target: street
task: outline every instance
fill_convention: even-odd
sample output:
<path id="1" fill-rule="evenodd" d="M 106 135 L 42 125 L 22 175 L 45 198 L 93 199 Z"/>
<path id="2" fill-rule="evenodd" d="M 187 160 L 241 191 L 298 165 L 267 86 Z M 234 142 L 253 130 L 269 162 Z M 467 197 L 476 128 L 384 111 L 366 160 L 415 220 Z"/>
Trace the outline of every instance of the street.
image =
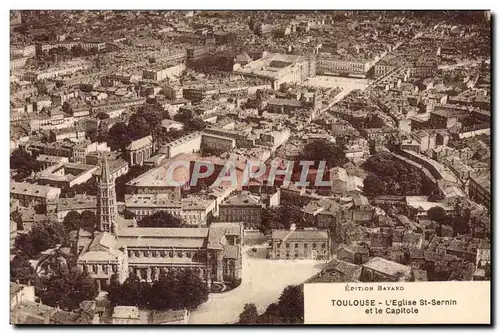
<path id="1" fill-rule="evenodd" d="M 272 260 L 250 257 L 248 254 L 249 247 L 245 247 L 245 254 L 243 259 L 242 278 L 242 282 L 239 287 L 226 293 L 215 294 L 211 294 L 208 301 L 190 314 L 189 324 L 227 324 L 237 322 L 240 314 L 243 308 L 246 303 L 254 303 L 257 307 L 259 314 L 263 313 L 270 304 L 278 300 L 284 288 L 289 285 L 299 284 L 320 271 L 324 265 L 326 261 L 300 260 Z M 261 257 L 266 255 L 262 251 L 262 246 L 258 246 L 257 254 Z"/>

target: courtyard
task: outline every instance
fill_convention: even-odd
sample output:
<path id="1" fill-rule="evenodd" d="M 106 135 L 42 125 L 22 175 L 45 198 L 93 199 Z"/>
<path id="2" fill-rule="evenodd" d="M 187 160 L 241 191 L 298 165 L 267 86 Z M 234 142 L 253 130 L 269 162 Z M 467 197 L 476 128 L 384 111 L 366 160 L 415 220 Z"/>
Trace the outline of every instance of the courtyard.
<path id="1" fill-rule="evenodd" d="M 303 85 L 318 87 L 323 88 L 330 88 L 337 87 L 343 89 L 345 95 L 346 94 L 351 91 L 357 89 L 364 90 L 369 83 L 369 79 L 355 78 L 351 78 L 328 76 L 317 76 L 308 79 Z"/>
<path id="2" fill-rule="evenodd" d="M 327 261 L 301 260 L 273 260 L 265 259 L 266 254 L 265 245 L 245 246 L 244 251 L 241 285 L 235 289 L 224 293 L 210 294 L 209 300 L 190 314 L 189 324 L 228 324 L 237 322 L 245 304 L 254 303 L 257 307 L 259 314 L 263 313 L 270 304 L 277 301 L 285 286 L 303 283 L 307 279 L 320 271 Z"/>

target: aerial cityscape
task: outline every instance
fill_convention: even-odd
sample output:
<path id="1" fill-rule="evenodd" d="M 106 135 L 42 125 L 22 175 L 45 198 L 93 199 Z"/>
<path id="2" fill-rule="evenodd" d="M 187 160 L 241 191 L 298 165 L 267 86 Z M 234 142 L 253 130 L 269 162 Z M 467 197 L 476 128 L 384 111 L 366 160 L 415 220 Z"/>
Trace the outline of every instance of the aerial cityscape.
<path id="1" fill-rule="evenodd" d="M 491 281 L 491 20 L 489 11 L 325 11 L 11 10 L 10 23 L 10 323 L 14 325 L 151 324 L 304 324 L 304 284 L 375 282 Z"/>

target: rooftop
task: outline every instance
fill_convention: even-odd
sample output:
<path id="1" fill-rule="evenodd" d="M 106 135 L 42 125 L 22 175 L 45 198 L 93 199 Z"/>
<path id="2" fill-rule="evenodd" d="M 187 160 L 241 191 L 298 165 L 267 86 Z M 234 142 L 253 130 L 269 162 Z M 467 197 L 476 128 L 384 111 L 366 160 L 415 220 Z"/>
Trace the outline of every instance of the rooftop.
<path id="1" fill-rule="evenodd" d="M 388 260 L 380 257 L 374 257 L 367 261 L 363 266 L 364 267 L 386 274 L 392 276 L 397 276 L 403 274 L 406 276 L 410 274 L 411 268 L 393 261 Z"/>
<path id="2" fill-rule="evenodd" d="M 317 230 L 302 230 L 304 231 L 298 230 L 293 231 L 287 230 L 272 230 L 272 240 L 284 240 L 291 241 L 295 240 L 299 241 L 312 240 L 323 241 L 327 241 L 329 237 L 327 231 Z"/>

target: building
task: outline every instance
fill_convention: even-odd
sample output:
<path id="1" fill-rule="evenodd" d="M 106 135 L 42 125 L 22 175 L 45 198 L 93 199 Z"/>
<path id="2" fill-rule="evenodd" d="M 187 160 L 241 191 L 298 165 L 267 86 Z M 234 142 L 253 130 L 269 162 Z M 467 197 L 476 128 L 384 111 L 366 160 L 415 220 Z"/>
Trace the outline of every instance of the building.
<path id="1" fill-rule="evenodd" d="M 98 184 L 97 199 L 97 207 L 98 225 L 100 231 L 109 231 L 113 232 L 116 228 L 118 212 L 117 211 L 116 195 L 115 190 L 115 179 L 111 177 L 108 164 L 107 158 L 104 157 L 101 173 L 101 177 Z"/>
<path id="2" fill-rule="evenodd" d="M 331 187 L 331 191 L 336 194 L 353 193 L 358 193 L 362 192 L 363 186 L 363 181 L 360 177 L 354 176 L 350 176 L 344 168 L 340 167 L 336 167 L 329 170 L 329 176 Z"/>
<path id="3" fill-rule="evenodd" d="M 363 282 L 393 282 L 412 281 L 412 271 L 410 267 L 379 257 L 375 257 L 370 259 L 362 265 L 361 280 Z"/>
<path id="4" fill-rule="evenodd" d="M 54 156 L 41 154 L 37 156 L 36 160 L 40 163 L 42 168 L 45 169 L 51 166 L 57 165 L 63 163 L 69 162 L 69 159 L 66 157 Z"/>
<path id="5" fill-rule="evenodd" d="M 31 204 L 40 204 L 45 206 L 48 202 L 55 201 L 58 199 L 62 189 L 53 187 L 22 182 L 11 181 L 10 186 L 10 198 L 18 199 L 21 205 L 27 207 Z"/>
<path id="6" fill-rule="evenodd" d="M 219 206 L 219 215 L 218 220 L 222 222 L 243 222 L 246 228 L 255 229 L 259 227 L 261 223 L 264 204 L 261 199 L 261 198 L 254 195 L 249 192 L 241 192 L 230 197 L 223 201 Z"/>
<path id="7" fill-rule="evenodd" d="M 341 56 L 337 57 L 327 53 L 320 53 L 316 60 L 316 74 L 327 75 L 351 76 L 354 77 L 365 78 L 371 66 L 372 61 L 360 59 L 348 59 Z"/>
<path id="8" fill-rule="evenodd" d="M 56 205 L 57 218 L 61 223 L 69 212 L 74 211 L 81 213 L 84 211 L 90 211 L 97 214 L 97 200 L 95 196 L 85 195 L 76 194 L 74 198 L 59 198 Z"/>
<path id="9" fill-rule="evenodd" d="M 287 54 L 271 53 L 266 51 L 262 53 L 262 57 L 245 65 L 235 64 L 233 68 L 233 72 L 240 75 L 268 80 L 272 83 L 272 89 L 278 89 L 284 83 L 299 83 L 305 81 L 310 75 L 309 70 L 310 64 L 310 60 L 302 56 Z"/>
<path id="10" fill-rule="evenodd" d="M 104 50 L 106 47 L 106 43 L 98 41 L 83 41 L 77 40 L 79 41 L 61 41 L 43 44 L 37 45 L 36 50 L 37 53 L 50 51 L 52 49 L 63 47 L 69 50 L 75 47 L 82 47 L 84 50 L 89 51 L 93 49 L 100 51 Z"/>
<path id="11" fill-rule="evenodd" d="M 218 154 L 225 152 L 228 152 L 232 150 L 236 147 L 236 141 L 235 139 L 217 135 L 213 134 L 203 133 L 201 143 L 201 149 L 208 152 L 214 152 Z"/>
<path id="12" fill-rule="evenodd" d="M 88 153 L 89 154 L 95 152 L 99 154 L 102 152 L 109 152 L 112 150 L 108 147 L 106 142 L 101 143 L 95 142 L 85 141 L 80 143 L 77 143 L 73 146 L 72 161 L 78 163 L 86 163 Z"/>
<path id="13" fill-rule="evenodd" d="M 10 282 L 10 324 L 15 325 L 37 325 L 46 324 L 50 325 L 59 324 L 69 325 L 84 324 L 99 324 L 100 321 L 99 316 L 95 311 L 95 301 L 83 301 L 78 310 L 71 312 L 64 311 L 56 307 L 52 307 L 39 303 L 35 294 L 35 287 L 30 285 L 23 285 Z"/>
<path id="14" fill-rule="evenodd" d="M 157 311 L 153 311 L 151 315 L 151 319 L 150 323 L 154 325 L 163 325 L 176 324 L 174 325 L 183 324 L 188 324 L 189 316 L 189 311 L 186 309 L 182 310 L 177 310 Z"/>
<path id="15" fill-rule="evenodd" d="M 453 128 L 459 125 L 459 116 L 457 112 L 453 112 L 453 110 L 445 109 L 441 109 L 439 110 L 435 109 L 430 113 L 429 124 L 430 127 L 436 129 L 440 129 Z"/>
<path id="16" fill-rule="evenodd" d="M 483 175 L 473 176 L 469 178 L 469 184 L 468 189 L 469 193 L 469 197 L 473 200 L 483 205 L 490 211 L 491 209 L 491 177 L 489 173 Z"/>
<path id="17" fill-rule="evenodd" d="M 175 194 L 169 193 L 161 193 L 157 194 L 125 194 L 125 208 L 135 214 L 135 219 L 140 220 L 145 217 L 160 211 L 165 211 L 176 217 L 183 219 L 186 224 L 199 227 L 207 225 L 209 218 L 215 209 L 216 204 L 215 199 L 204 199 L 197 197 L 191 197 L 179 199 Z"/>
<path id="18" fill-rule="evenodd" d="M 107 232 L 101 232 L 95 236 L 91 242 L 84 246 L 77 260 L 77 266 L 82 270 L 88 273 L 91 277 L 95 279 L 100 290 L 105 290 L 109 284 L 112 275 L 116 274 L 119 282 L 123 283 L 128 276 L 128 261 L 125 248 L 119 248 L 117 241 L 115 236 Z"/>
<path id="19" fill-rule="evenodd" d="M 185 153 L 191 153 L 200 151 L 202 138 L 202 133 L 196 132 L 182 137 L 163 146 L 159 149 L 159 153 L 166 154 L 167 158 L 171 158 L 178 154 Z"/>
<path id="20" fill-rule="evenodd" d="M 123 175 L 127 174 L 129 170 L 129 166 L 128 162 L 122 159 L 123 158 L 111 159 L 115 156 L 110 154 L 111 155 L 107 155 L 109 171 L 111 178 L 115 179 Z M 94 177 L 98 180 L 102 174 L 101 170 L 103 163 L 103 157 L 96 157 L 94 154 L 90 159 L 88 154 L 85 160 L 96 166 L 97 164 L 97 168 L 94 172 Z"/>
<path id="21" fill-rule="evenodd" d="M 140 320 L 139 310 L 137 306 L 115 306 L 113 310 L 112 319 L 112 325 L 130 325 L 141 324 L 141 318 Z"/>
<path id="22" fill-rule="evenodd" d="M 126 155 L 129 160 L 129 164 L 132 166 L 137 165 L 141 165 L 154 154 L 155 149 L 155 145 L 153 139 L 151 135 L 138 139 L 129 144 L 126 148 Z"/>
<path id="23" fill-rule="evenodd" d="M 483 267 L 487 265 L 491 264 L 491 247 L 490 243 L 484 240 L 480 244 L 477 249 L 476 267 Z"/>
<path id="24" fill-rule="evenodd" d="M 186 64 L 182 63 L 180 64 L 164 68 L 160 68 L 148 69 L 143 70 L 143 79 L 149 80 L 162 81 L 168 78 L 176 77 L 177 76 L 181 74 L 185 69 L 185 65 Z"/>
<path id="25" fill-rule="evenodd" d="M 136 273 L 139 278 L 149 282 L 157 280 L 161 272 L 183 268 L 189 268 L 197 271 L 203 279 L 209 283 L 213 281 L 218 282 L 231 281 L 241 279 L 241 251 L 243 235 L 243 223 L 213 223 L 207 228 L 119 228 L 117 236 L 119 245 L 127 248 L 129 271 Z"/>
<path id="26" fill-rule="evenodd" d="M 92 178 L 94 172 L 97 168 L 96 166 L 77 163 L 66 162 L 49 167 L 39 173 L 38 179 L 38 183 L 44 185 L 48 185 L 67 190 L 75 186 L 86 182 Z"/>
<path id="27" fill-rule="evenodd" d="M 272 230 L 272 247 L 270 255 L 271 259 L 322 259 L 326 260 L 330 259 L 330 244 L 331 242 L 328 230 Z"/>

